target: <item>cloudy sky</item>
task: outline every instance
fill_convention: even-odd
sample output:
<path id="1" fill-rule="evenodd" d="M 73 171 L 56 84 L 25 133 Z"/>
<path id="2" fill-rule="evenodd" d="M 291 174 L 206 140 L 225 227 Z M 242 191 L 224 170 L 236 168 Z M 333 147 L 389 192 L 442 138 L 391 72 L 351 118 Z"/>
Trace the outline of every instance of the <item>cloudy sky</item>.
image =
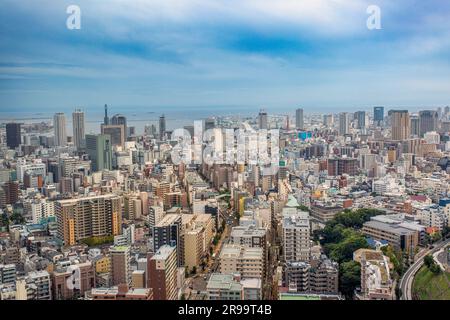
<path id="1" fill-rule="evenodd" d="M 0 0 L 0 110 L 51 110 L 76 106 L 95 106 L 107 103 L 119 106 L 233 106 L 302 107 L 312 111 L 322 108 L 362 108 L 380 104 L 389 107 L 423 107 L 450 105 L 450 1 L 437 0 L 214 0 Z M 81 9 L 81 30 L 66 29 L 66 7 L 76 3 Z M 373 3 L 381 8 L 382 30 L 368 30 L 366 9 Z"/>

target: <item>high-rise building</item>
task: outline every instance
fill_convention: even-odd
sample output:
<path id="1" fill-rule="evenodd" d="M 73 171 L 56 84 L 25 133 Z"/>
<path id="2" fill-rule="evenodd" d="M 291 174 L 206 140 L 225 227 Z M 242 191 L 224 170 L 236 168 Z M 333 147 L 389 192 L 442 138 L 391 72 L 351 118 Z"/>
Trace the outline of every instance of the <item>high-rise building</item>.
<path id="1" fill-rule="evenodd" d="M 420 119 L 418 115 L 411 115 L 410 117 L 410 121 L 411 135 L 415 136 L 419 136 L 420 134 Z"/>
<path id="2" fill-rule="evenodd" d="M 157 252 L 161 247 L 165 245 L 169 245 L 176 248 L 178 265 L 180 267 L 184 265 L 184 246 L 182 242 L 181 232 L 182 220 L 181 215 L 177 214 L 167 214 L 153 228 L 153 234 L 154 252 Z"/>
<path id="3" fill-rule="evenodd" d="M 103 125 L 102 123 L 101 128 L 101 133 L 106 135 L 110 135 L 111 137 L 111 142 L 112 146 L 119 146 L 123 147 L 125 144 L 125 139 L 124 126 L 122 125 Z"/>
<path id="4" fill-rule="evenodd" d="M 310 257 L 310 228 L 309 213 L 301 211 L 294 207 L 285 207 L 282 212 L 283 217 L 282 221 L 284 258 L 285 262 L 305 261 L 309 261 Z"/>
<path id="5" fill-rule="evenodd" d="M 211 129 L 215 128 L 215 119 L 213 118 L 208 118 L 206 119 L 205 120 L 205 131 L 209 130 L 207 129 Z M 193 136 L 192 134 L 191 136 Z"/>
<path id="6" fill-rule="evenodd" d="M 268 129 L 268 124 L 267 113 L 263 110 L 261 110 L 258 115 L 258 128 L 261 129 Z"/>
<path id="7" fill-rule="evenodd" d="M 420 125 L 420 137 L 423 137 L 426 132 L 435 131 L 437 131 L 438 125 L 438 114 L 436 111 L 432 110 L 426 110 L 424 111 L 420 111 L 419 113 Z"/>
<path id="8" fill-rule="evenodd" d="M 375 108 L 374 106 L 374 122 L 379 126 L 384 120 L 384 107 L 380 106 L 376 106 Z"/>
<path id="9" fill-rule="evenodd" d="M 166 132 L 166 122 L 164 114 L 160 116 L 159 121 L 159 136 L 160 140 L 163 140 Z"/>
<path id="10" fill-rule="evenodd" d="M 54 116 L 54 121 L 53 125 L 54 125 L 55 146 L 66 146 L 67 142 L 66 123 L 65 114 L 63 113 L 56 113 Z"/>
<path id="11" fill-rule="evenodd" d="M 357 174 L 358 168 L 358 160 L 353 158 L 331 158 L 329 159 L 328 160 L 328 175 L 333 176 L 338 176 L 343 174 L 347 174 L 351 176 L 353 176 Z"/>
<path id="12" fill-rule="evenodd" d="M 411 130 L 410 129 L 410 124 L 411 126 L 409 112 L 406 110 L 390 110 L 391 122 L 391 134 L 392 140 L 404 140 L 409 138 Z"/>
<path id="13" fill-rule="evenodd" d="M 120 114 L 115 114 L 111 119 L 111 124 L 114 125 L 122 125 L 124 130 L 123 129 L 124 133 L 125 141 L 127 138 L 127 130 L 128 132 L 127 125 L 127 120 L 125 116 Z"/>
<path id="14" fill-rule="evenodd" d="M 357 129 L 365 129 L 366 127 L 366 112 L 364 111 L 359 111 L 355 113 L 355 118 L 357 121 Z"/>
<path id="15" fill-rule="evenodd" d="M 350 121 L 348 113 L 344 112 L 343 112 L 339 114 L 339 135 L 344 135 L 349 133 L 350 125 Z"/>
<path id="16" fill-rule="evenodd" d="M 131 278 L 132 273 L 131 266 L 130 261 L 131 263 L 131 255 L 129 246 L 116 246 L 110 248 L 109 252 L 111 257 L 111 276 L 112 284 L 115 285 L 125 284 L 130 285 L 132 277 Z"/>
<path id="17" fill-rule="evenodd" d="M 57 237 L 67 245 L 73 245 L 84 239 L 96 236 L 108 236 L 121 234 L 122 213 L 121 202 L 121 197 L 112 194 L 107 195 L 93 196 L 75 199 L 60 200 L 56 202 L 55 207 L 58 228 L 57 233 Z"/>
<path id="18" fill-rule="evenodd" d="M 86 151 L 90 158 L 92 165 L 92 169 L 94 172 L 101 171 L 105 169 L 110 170 L 112 169 L 112 148 L 111 137 L 110 135 L 102 134 L 96 135 L 92 134 L 88 134 L 86 137 Z"/>
<path id="19" fill-rule="evenodd" d="M 79 109 L 77 109 L 72 113 L 73 129 L 73 138 L 74 144 L 77 148 L 78 150 L 83 146 L 85 137 L 85 125 L 84 112 Z"/>
<path id="20" fill-rule="evenodd" d="M 177 255 L 176 248 L 168 245 L 162 245 L 159 249 L 153 256 L 149 256 L 147 265 L 148 283 L 148 287 L 152 289 L 153 293 L 153 300 L 177 300 Z"/>
<path id="21" fill-rule="evenodd" d="M 21 144 L 21 124 L 19 123 L 7 123 L 6 126 L 6 137 L 7 147 L 11 149 L 15 149 L 17 147 Z"/>
<path id="22" fill-rule="evenodd" d="M 296 129 L 300 130 L 304 130 L 304 110 L 302 108 L 298 108 L 297 110 L 296 108 Z"/>

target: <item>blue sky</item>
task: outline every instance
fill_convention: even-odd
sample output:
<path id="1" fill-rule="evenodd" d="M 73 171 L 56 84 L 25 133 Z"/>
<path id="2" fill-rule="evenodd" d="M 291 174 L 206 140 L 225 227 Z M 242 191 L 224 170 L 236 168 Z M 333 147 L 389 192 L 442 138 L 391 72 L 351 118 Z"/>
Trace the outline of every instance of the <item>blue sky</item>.
<path id="1" fill-rule="evenodd" d="M 301 105 L 308 111 L 317 111 L 321 108 L 362 109 L 377 105 L 389 107 L 434 107 L 450 105 L 450 2 L 439 0 L 266 0 L 70 0 L 0 0 L 0 110 L 55 110 L 79 106 L 92 107 L 108 104 L 118 106 L 251 106 L 293 108 Z M 381 7 L 382 29 L 369 31 L 366 27 L 367 6 L 375 4 Z M 67 30 L 66 25 L 66 7 L 76 3 L 81 9 L 81 30 Z"/>

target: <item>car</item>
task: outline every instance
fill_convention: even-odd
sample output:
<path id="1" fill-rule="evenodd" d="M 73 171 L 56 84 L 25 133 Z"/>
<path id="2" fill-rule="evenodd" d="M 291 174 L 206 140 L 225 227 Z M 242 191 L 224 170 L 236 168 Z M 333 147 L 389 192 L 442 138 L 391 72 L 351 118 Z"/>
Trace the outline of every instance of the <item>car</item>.
<path id="1" fill-rule="evenodd" d="M 207 276 L 204 276 L 203 279 L 206 280 L 207 280 Z"/>

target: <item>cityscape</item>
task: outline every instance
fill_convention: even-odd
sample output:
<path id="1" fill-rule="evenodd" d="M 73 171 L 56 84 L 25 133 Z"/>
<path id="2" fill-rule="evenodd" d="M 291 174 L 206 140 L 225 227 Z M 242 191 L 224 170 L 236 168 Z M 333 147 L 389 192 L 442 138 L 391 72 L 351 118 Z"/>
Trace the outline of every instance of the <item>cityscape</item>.
<path id="1" fill-rule="evenodd" d="M 229 116 L 202 119 L 184 127 L 188 148 L 178 148 L 185 138 L 167 129 L 165 116 L 161 114 L 157 124 L 146 125 L 143 134 L 137 134 L 123 113 L 110 116 L 106 105 L 98 134 L 85 133 L 86 114 L 77 107 L 68 120 L 64 113 L 56 113 L 50 121 L 9 122 L 2 126 L 0 207 L 1 299 L 42 300 L 86 299 L 91 300 L 342 300 L 449 299 L 450 290 L 447 282 L 450 272 L 450 185 L 450 107 L 411 113 L 407 110 L 388 110 L 379 105 L 370 111 L 344 112 L 333 114 L 311 115 L 303 108 L 294 109 L 292 114 L 272 116 L 263 110 L 253 117 L 236 120 Z M 271 159 L 267 162 L 238 156 L 241 144 L 244 153 L 262 154 L 261 146 L 269 145 Z M 174 161 L 177 155 L 193 154 L 185 161 Z M 212 140 L 198 139 L 197 128 Z M 193 158 L 197 147 L 201 152 L 200 161 Z M 233 138 L 230 145 L 226 136 L 231 130 Z M 67 131 L 67 121 L 72 121 L 72 132 Z M 277 142 L 268 141 L 276 132 Z"/>
<path id="2" fill-rule="evenodd" d="M 206 0 L 60 1 L 0 0 L 0 247 L 0 301 L 74 301 L 88 305 L 87 301 L 177 301 L 179 315 L 271 315 L 276 303 L 297 304 L 291 301 L 327 301 L 341 305 L 370 300 L 450 300 L 450 41 L 450 5 L 436 0 L 354 1 L 314 0 L 238 1 Z M 213 308 L 216 302 L 226 309 Z"/>

